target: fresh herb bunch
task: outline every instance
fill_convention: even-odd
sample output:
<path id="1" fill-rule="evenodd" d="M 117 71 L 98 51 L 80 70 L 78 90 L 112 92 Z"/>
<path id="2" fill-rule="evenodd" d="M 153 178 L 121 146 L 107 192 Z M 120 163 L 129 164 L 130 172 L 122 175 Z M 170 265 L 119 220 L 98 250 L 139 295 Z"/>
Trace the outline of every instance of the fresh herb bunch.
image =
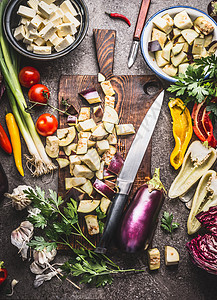
<path id="1" fill-rule="evenodd" d="M 172 234 L 173 231 L 179 227 L 179 223 L 173 222 L 172 223 L 173 219 L 173 214 L 169 214 L 168 212 L 164 212 L 161 220 L 161 226 L 163 229 L 171 234 Z"/>
<path id="2" fill-rule="evenodd" d="M 97 247 L 84 235 L 78 221 L 77 202 L 72 199 L 68 202 L 64 208 L 61 207 L 64 201 L 55 191 L 49 190 L 49 196 L 46 197 L 45 192 L 36 186 L 35 191 L 31 189 L 24 191 L 26 195 L 32 202 L 32 206 L 40 210 L 39 214 L 31 215 L 28 219 L 35 227 L 43 230 L 43 236 L 36 236 L 30 241 L 28 245 L 36 250 L 41 251 L 45 248 L 49 251 L 56 249 L 58 244 L 60 244 L 68 247 L 73 251 L 72 256 L 69 261 L 64 264 L 62 268 L 68 275 L 79 276 L 81 283 L 91 283 L 96 285 L 97 287 L 112 283 L 113 279 L 111 275 L 122 272 L 138 271 L 134 269 L 122 270 L 104 254 L 98 254 L 91 250 L 86 249 L 81 242 L 77 240 L 77 243 L 82 247 L 78 249 L 73 248 L 69 241 L 70 236 L 75 235 L 73 236 L 82 237 L 94 249 Z M 106 216 L 99 208 L 96 215 L 102 219 Z"/>
<path id="3" fill-rule="evenodd" d="M 210 118 L 213 120 L 217 118 L 217 103 L 212 99 L 217 97 L 217 57 L 214 55 L 194 60 L 194 65 L 188 67 L 185 74 L 181 74 L 175 77 L 178 80 L 167 89 L 170 93 L 176 93 L 176 97 L 181 97 L 183 101 L 186 106 L 190 103 L 201 103 L 205 100 L 207 111 L 210 111 Z"/>

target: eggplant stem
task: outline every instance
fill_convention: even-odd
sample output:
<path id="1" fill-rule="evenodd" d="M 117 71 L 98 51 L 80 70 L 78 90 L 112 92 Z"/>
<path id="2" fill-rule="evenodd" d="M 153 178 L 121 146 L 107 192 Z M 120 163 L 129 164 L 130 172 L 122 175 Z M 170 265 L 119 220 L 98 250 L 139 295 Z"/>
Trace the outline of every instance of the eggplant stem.
<path id="1" fill-rule="evenodd" d="M 166 194 L 166 190 L 165 188 L 160 180 L 160 168 L 155 168 L 155 171 L 153 177 L 147 182 L 148 186 L 149 193 L 150 192 L 152 192 L 154 190 L 163 190 Z"/>

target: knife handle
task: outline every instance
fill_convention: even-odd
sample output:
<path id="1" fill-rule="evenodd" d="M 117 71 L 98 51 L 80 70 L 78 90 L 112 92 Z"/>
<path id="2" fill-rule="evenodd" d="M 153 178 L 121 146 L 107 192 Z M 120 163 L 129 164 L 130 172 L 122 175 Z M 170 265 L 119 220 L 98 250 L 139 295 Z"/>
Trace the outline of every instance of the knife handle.
<path id="1" fill-rule="evenodd" d="M 112 205 L 109 211 L 105 225 L 103 233 L 98 246 L 95 250 L 96 253 L 106 253 L 108 247 L 114 234 L 121 219 L 122 214 L 128 197 L 129 196 L 125 194 L 121 194 L 117 193 L 112 202 Z"/>
<path id="2" fill-rule="evenodd" d="M 99 29 L 93 29 L 93 32 L 95 40 L 96 51 L 100 74 L 101 73 L 107 78 L 105 79 L 109 79 L 112 77 L 113 73 L 114 53 L 115 46 L 116 32 L 115 30 Z"/>
<path id="3" fill-rule="evenodd" d="M 141 35 L 142 31 L 145 24 L 145 22 L 148 10 L 151 0 L 142 0 L 142 2 L 140 8 L 139 14 L 138 16 L 136 25 L 134 33 L 133 40 L 138 40 L 139 42 Z"/>

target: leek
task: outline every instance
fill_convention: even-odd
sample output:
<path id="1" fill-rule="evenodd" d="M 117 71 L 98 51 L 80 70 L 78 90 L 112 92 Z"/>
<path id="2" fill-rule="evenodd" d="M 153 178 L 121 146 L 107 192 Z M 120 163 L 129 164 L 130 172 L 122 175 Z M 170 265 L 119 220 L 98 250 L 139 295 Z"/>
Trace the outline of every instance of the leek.
<path id="1" fill-rule="evenodd" d="M 4 9 L 8 1 L 7 0 L 3 0 L 0 4 L 0 67 L 6 83 L 8 96 L 12 110 L 22 135 L 27 145 L 29 151 L 32 157 L 27 160 L 34 166 L 34 170 L 31 168 L 33 175 L 38 176 L 49 173 L 57 167 L 55 166 L 47 155 L 45 149 L 39 136 L 35 128 L 35 126 L 30 114 L 26 111 L 27 105 L 19 82 L 17 74 L 17 56 L 14 51 L 10 51 L 9 45 L 5 37 L 3 32 L 2 19 Z"/>

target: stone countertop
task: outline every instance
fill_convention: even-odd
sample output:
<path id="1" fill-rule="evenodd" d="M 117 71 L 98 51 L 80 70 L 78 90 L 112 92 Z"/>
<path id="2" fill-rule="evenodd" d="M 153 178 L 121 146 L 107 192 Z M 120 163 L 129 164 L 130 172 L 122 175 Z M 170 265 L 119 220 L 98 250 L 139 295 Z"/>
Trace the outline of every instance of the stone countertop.
<path id="1" fill-rule="evenodd" d="M 166 210 L 174 214 L 174 220 L 180 223 L 180 227 L 174 234 L 172 239 L 158 227 L 154 239 L 153 246 L 158 247 L 161 253 L 161 267 L 158 271 L 150 273 L 147 268 L 147 259 L 144 253 L 137 255 L 128 255 L 120 253 L 112 253 L 111 257 L 123 268 L 132 267 L 139 269 L 145 267 L 146 271 L 142 273 L 115 276 L 113 284 L 104 288 L 98 288 L 82 285 L 82 291 L 77 291 L 66 281 L 61 283 L 56 277 L 37 289 L 33 288 L 34 275 L 29 270 L 29 261 L 22 262 L 17 253 L 17 249 L 10 243 L 10 232 L 19 226 L 20 222 L 24 220 L 27 212 L 18 212 L 8 205 L 6 198 L 0 205 L 1 212 L 0 217 L 0 260 L 4 260 L 9 272 L 9 282 L 16 277 L 19 282 L 11 299 L 60 299 L 64 300 L 73 299 L 177 299 L 216 299 L 217 290 L 216 277 L 200 270 L 191 263 L 185 247 L 186 242 L 190 240 L 186 232 L 186 223 L 189 212 L 181 202 L 176 200 L 172 201 L 166 200 L 160 215 Z M 106 1 L 96 0 L 87 0 L 86 3 L 89 9 L 90 21 L 88 32 L 85 38 L 78 48 L 65 57 L 51 62 L 38 63 L 34 61 L 28 61 L 22 58 L 22 65 L 33 65 L 40 71 L 42 83 L 47 85 L 51 91 L 51 103 L 57 105 L 58 82 L 61 75 L 82 74 L 97 74 L 98 68 L 96 61 L 92 32 L 93 28 L 113 29 L 117 31 L 114 67 L 114 74 L 153 74 L 146 65 L 140 52 L 133 67 L 129 70 L 127 66 L 127 60 L 140 4 L 138 0 L 110 0 Z M 156 166 L 161 168 L 161 179 L 167 191 L 176 174 L 169 162 L 169 157 L 174 145 L 172 131 L 171 118 L 167 104 L 170 96 L 166 93 L 161 113 L 152 140 L 152 172 Z M 13 159 L 0 151 L 0 160 L 8 176 L 10 192 L 19 184 L 37 185 L 47 190 L 47 186 L 52 189 L 57 189 L 57 172 L 50 177 L 32 178 L 25 166 L 25 177 L 21 178 L 16 171 Z M 193 0 L 189 3 L 185 1 L 181 3 L 177 0 L 153 0 L 149 10 L 148 17 L 163 8 L 182 4 L 189 5 L 205 11 L 209 0 Z M 174 246 L 180 252 L 180 262 L 178 268 L 167 268 L 164 263 L 164 245 Z M 106 16 L 103 11 L 112 12 L 119 12 L 129 17 L 132 23 L 130 29 L 125 23 L 118 20 L 113 20 Z M 1 104 L 0 122 L 5 125 L 4 116 L 5 107 L 9 107 L 5 97 Z M 0 299 L 9 299 L 5 296 L 6 288 L 0 294 Z M 44 111 L 36 110 L 33 117 L 36 121 L 36 117 Z M 22 152 L 27 153 L 25 145 Z"/>

